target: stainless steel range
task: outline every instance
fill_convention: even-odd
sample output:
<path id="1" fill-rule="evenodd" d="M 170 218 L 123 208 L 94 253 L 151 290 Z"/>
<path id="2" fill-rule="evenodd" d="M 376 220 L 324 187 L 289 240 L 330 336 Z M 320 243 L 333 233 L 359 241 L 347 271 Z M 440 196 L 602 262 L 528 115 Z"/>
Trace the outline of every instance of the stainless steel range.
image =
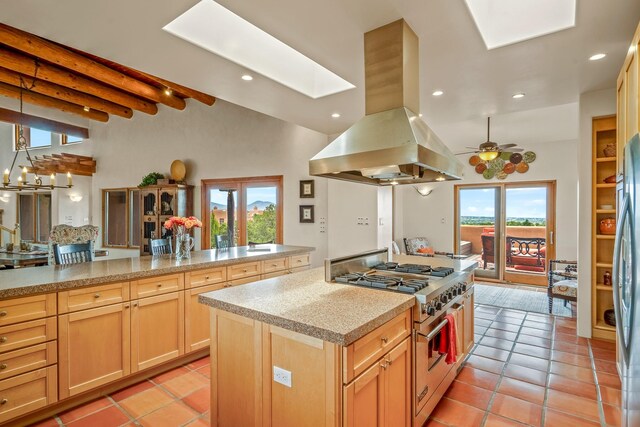
<path id="1" fill-rule="evenodd" d="M 401 264 L 390 261 L 388 249 L 383 249 L 325 261 L 325 281 L 335 282 L 392 292 L 400 292 L 414 295 L 417 301 L 413 313 L 413 395 L 412 404 L 414 420 L 414 426 L 421 426 L 455 377 L 456 369 L 459 364 L 447 365 L 444 360 L 444 355 L 438 352 L 438 344 L 441 332 L 448 322 L 445 315 L 455 313 L 457 320 L 457 327 L 462 343 L 460 361 L 473 344 L 473 273 L 469 271 L 456 271 L 449 267 L 437 267 L 420 264 Z"/>

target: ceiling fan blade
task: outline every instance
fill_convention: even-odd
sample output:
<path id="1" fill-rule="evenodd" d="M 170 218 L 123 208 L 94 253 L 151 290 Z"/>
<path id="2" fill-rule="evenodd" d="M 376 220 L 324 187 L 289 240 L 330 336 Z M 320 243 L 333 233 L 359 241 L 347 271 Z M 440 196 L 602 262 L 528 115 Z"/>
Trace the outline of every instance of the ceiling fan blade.
<path id="1" fill-rule="evenodd" d="M 478 150 L 478 147 L 465 146 L 465 148 L 471 149 L 474 150 Z"/>
<path id="2" fill-rule="evenodd" d="M 522 148 L 514 148 L 505 150 L 503 151 L 512 152 L 522 152 L 525 150 Z"/>
<path id="3" fill-rule="evenodd" d="M 498 146 L 498 148 L 503 149 L 514 147 L 518 146 L 516 145 L 518 144 L 511 143 L 509 144 L 502 144 Z"/>
<path id="4" fill-rule="evenodd" d="M 467 152 L 455 153 L 455 155 L 473 154 L 478 153 L 478 151 L 477 151 L 471 151 Z"/>

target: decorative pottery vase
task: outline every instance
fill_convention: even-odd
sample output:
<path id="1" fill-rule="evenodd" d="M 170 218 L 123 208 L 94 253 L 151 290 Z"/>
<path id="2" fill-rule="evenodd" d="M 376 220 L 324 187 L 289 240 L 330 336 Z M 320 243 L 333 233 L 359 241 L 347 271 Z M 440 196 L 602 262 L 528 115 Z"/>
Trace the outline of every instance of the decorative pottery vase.
<path id="1" fill-rule="evenodd" d="M 615 313 L 614 309 L 609 309 L 604 311 L 604 319 L 605 323 L 611 326 L 616 326 Z"/>
<path id="2" fill-rule="evenodd" d="M 612 284 L 612 278 L 611 273 L 610 271 L 606 271 L 603 276 L 603 284 L 606 286 L 611 286 Z"/>
<path id="3" fill-rule="evenodd" d="M 613 143 L 608 143 L 603 150 L 605 156 L 608 157 L 615 157 L 616 155 L 616 145 Z"/>
<path id="4" fill-rule="evenodd" d="M 175 254 L 175 259 L 178 261 L 188 259 L 190 259 L 190 253 L 194 246 L 195 242 L 193 238 L 186 232 L 185 228 L 180 226 L 176 228 L 175 243 L 176 247 Z"/>
<path id="5" fill-rule="evenodd" d="M 601 234 L 608 235 L 614 235 L 616 232 L 616 219 L 614 218 L 605 218 L 600 221 L 599 226 L 599 230 Z"/>

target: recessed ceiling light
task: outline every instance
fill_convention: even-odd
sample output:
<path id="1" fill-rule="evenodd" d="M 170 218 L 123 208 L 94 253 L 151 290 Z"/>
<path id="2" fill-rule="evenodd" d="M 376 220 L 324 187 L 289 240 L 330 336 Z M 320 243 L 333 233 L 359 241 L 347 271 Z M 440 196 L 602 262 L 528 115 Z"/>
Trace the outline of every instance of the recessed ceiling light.
<path id="1" fill-rule="evenodd" d="M 419 117 L 422 117 L 424 115 L 421 113 L 419 113 Z"/>
<path id="2" fill-rule="evenodd" d="M 598 53 L 589 57 L 589 60 L 594 61 L 596 61 L 604 58 L 607 55 L 604 53 Z"/>
<path id="3" fill-rule="evenodd" d="M 165 95 L 170 96 L 171 96 L 173 92 L 172 93 L 172 89 L 167 87 L 164 91 Z"/>
<path id="4" fill-rule="evenodd" d="M 513 99 L 519 99 L 524 97 L 525 95 L 525 93 L 519 92 L 521 93 L 517 93 L 513 95 L 512 96 Z"/>
<path id="5" fill-rule="evenodd" d="M 254 71 L 283 85 L 315 99 L 355 88 L 354 85 L 280 40 L 213 0 L 201 0 L 188 10 L 163 27 L 167 32 L 235 63 L 248 70 Z"/>
<path id="6" fill-rule="evenodd" d="M 338 113 L 334 113 L 332 114 L 331 115 L 332 118 L 338 118 L 342 116 Z"/>
<path id="7" fill-rule="evenodd" d="M 437 90 L 432 93 L 433 96 L 439 96 L 443 95 L 444 92 L 441 90 Z"/>
<path id="8" fill-rule="evenodd" d="M 245 74 L 241 76 L 242 80 L 249 81 L 253 80 L 253 77 L 251 75 Z"/>
<path id="9" fill-rule="evenodd" d="M 86 106 L 84 106 L 83 109 L 85 112 L 89 112 L 90 111 L 90 107 Z"/>

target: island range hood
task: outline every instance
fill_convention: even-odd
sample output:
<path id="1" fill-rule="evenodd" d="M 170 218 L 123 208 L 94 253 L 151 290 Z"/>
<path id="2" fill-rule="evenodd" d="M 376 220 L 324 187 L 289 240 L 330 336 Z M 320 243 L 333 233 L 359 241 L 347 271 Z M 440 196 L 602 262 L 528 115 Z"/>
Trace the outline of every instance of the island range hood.
<path id="1" fill-rule="evenodd" d="M 310 175 L 376 185 L 414 184 L 428 182 L 461 179 L 463 166 L 453 154 L 415 112 L 419 111 L 418 70 L 418 37 L 402 19 L 365 33 L 365 96 L 366 116 L 357 122 L 311 159 L 309 163 Z"/>

